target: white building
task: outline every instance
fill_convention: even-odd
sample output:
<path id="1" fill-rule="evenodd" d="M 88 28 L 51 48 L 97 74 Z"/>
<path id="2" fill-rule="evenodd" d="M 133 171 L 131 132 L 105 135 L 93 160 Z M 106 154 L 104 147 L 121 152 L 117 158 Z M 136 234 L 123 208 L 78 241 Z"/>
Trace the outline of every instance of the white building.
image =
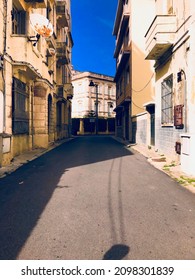
<path id="1" fill-rule="evenodd" d="M 85 72 L 73 71 L 72 76 L 73 91 L 72 108 L 72 118 L 78 118 L 82 119 L 84 118 L 91 117 L 92 122 L 92 118 L 96 116 L 96 110 L 98 110 L 98 119 L 102 119 L 115 118 L 115 113 L 113 110 L 115 107 L 116 89 L 113 77 L 101 74 L 90 72 Z M 94 87 L 88 86 L 92 80 L 94 84 Z M 96 108 L 96 103 L 98 105 Z M 95 101 L 98 100 L 98 103 Z"/>
<path id="2" fill-rule="evenodd" d="M 155 62 L 154 68 L 155 76 L 155 128 L 156 132 L 155 139 L 155 148 L 172 159 L 180 161 L 181 165 L 183 171 L 191 175 L 195 175 L 195 127 L 194 123 L 195 115 L 195 28 L 195 1 L 189 0 L 184 1 L 170 0 L 153 0 L 156 9 L 156 13 L 148 28 L 145 36 L 146 42 L 146 59 L 151 60 Z"/>

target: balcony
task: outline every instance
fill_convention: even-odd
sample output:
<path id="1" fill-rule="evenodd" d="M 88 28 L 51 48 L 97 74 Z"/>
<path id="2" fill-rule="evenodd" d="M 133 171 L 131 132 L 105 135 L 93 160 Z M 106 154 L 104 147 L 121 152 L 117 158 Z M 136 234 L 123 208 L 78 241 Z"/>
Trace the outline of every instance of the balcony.
<path id="1" fill-rule="evenodd" d="M 60 0 L 56 1 L 56 11 L 57 19 L 57 23 L 60 28 L 68 27 L 68 20 L 70 16 L 68 14 L 66 7 L 66 2 L 64 1 L 58 1 Z"/>
<path id="2" fill-rule="evenodd" d="M 66 83 L 65 85 L 64 83 L 64 87 L 66 94 L 68 100 L 69 100 L 73 98 L 73 88 L 72 83 Z"/>
<path id="3" fill-rule="evenodd" d="M 129 20 L 130 14 L 130 8 L 128 4 L 123 4 L 121 0 L 119 3 L 119 5 L 117 11 L 115 22 L 114 26 L 113 35 L 116 35 L 120 33 L 123 28 L 126 21 Z"/>
<path id="4" fill-rule="evenodd" d="M 27 6 L 32 6 L 34 8 L 46 8 L 47 6 L 47 1 L 45 0 L 19 0 L 20 2 L 24 2 L 23 1 L 29 5 Z"/>
<path id="5" fill-rule="evenodd" d="M 10 38 L 8 45 L 9 50 L 9 54 L 12 58 L 13 59 L 12 64 L 14 69 L 14 73 L 18 72 L 28 78 L 33 79 L 42 75 L 38 74 L 41 72 L 42 67 L 42 63 L 38 56 L 33 52 L 32 51 L 32 46 L 31 44 L 27 44 L 26 41 L 27 39 L 25 35 L 19 35 L 15 34 L 17 35 L 11 35 Z"/>
<path id="6" fill-rule="evenodd" d="M 127 63 L 129 59 L 130 55 L 130 46 L 123 44 L 118 57 L 117 62 L 117 68 L 114 80 L 115 80 L 115 82 L 117 81 L 125 67 L 125 66 Z"/>
<path id="7" fill-rule="evenodd" d="M 55 40 L 54 33 L 53 35 L 47 38 L 45 38 L 46 41 L 49 48 L 55 48 Z"/>
<path id="8" fill-rule="evenodd" d="M 56 92 L 58 99 L 66 100 L 67 99 L 66 92 L 64 86 L 65 85 L 57 85 L 57 89 Z"/>
<path id="9" fill-rule="evenodd" d="M 66 44 L 65 42 L 57 42 L 56 47 L 56 56 L 58 60 L 58 63 L 62 65 L 68 64 L 69 62 L 69 57 Z"/>
<path id="10" fill-rule="evenodd" d="M 62 85 L 57 85 L 57 97 L 63 99 L 67 100 L 72 99 L 73 95 L 73 87 L 71 83 L 67 83 Z"/>
<path id="11" fill-rule="evenodd" d="M 175 37 L 176 29 L 176 16 L 174 15 L 157 15 L 154 19 L 145 36 L 146 40 L 146 59 L 151 60 L 158 60 L 169 48 L 173 46 Z"/>
<path id="12" fill-rule="evenodd" d="M 129 57 L 130 53 L 130 47 L 127 45 L 123 44 L 119 54 L 118 56 L 117 63 L 117 68 L 118 68 L 120 64 L 124 59 L 126 56 L 126 58 Z"/>

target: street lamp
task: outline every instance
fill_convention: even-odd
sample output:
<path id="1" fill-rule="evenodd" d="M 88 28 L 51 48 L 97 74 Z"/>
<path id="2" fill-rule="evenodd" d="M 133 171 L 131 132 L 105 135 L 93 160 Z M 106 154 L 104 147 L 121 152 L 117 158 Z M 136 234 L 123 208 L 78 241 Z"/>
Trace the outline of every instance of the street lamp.
<path id="1" fill-rule="evenodd" d="M 91 79 L 89 86 L 91 87 L 95 87 L 96 89 L 96 103 L 95 101 L 96 108 L 95 106 L 96 110 L 95 109 L 96 116 L 95 114 L 96 118 L 95 120 L 96 128 L 96 134 L 98 134 L 98 84 L 95 84 Z"/>

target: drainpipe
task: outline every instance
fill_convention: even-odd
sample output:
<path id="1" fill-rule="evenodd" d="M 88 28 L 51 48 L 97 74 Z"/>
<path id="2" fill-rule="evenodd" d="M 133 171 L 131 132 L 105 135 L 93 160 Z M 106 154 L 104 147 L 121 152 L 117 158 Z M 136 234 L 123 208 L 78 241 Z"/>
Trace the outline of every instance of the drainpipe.
<path id="1" fill-rule="evenodd" d="M 4 57 L 6 53 L 7 41 L 7 1 L 9 0 L 4 0 L 3 5 L 3 18 L 4 16 L 3 23 L 3 63 L 4 61 Z M 6 86 L 4 74 L 4 69 L 5 65 L 4 64 L 2 70 L 3 86 L 3 90 L 4 102 L 4 106 L 3 111 L 4 109 L 3 116 L 4 114 L 3 126 L 3 130 L 5 133 L 6 129 L 6 97 Z"/>

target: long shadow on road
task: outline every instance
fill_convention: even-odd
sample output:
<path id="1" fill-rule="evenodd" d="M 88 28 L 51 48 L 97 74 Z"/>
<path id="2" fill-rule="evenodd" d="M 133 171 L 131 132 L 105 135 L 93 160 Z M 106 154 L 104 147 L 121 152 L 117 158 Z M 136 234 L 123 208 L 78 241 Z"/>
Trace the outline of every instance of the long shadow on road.
<path id="1" fill-rule="evenodd" d="M 129 151 L 121 144 L 109 137 L 82 137 L 63 144 L 57 148 L 26 164 L 11 174 L 4 178 L 0 179 L 0 259 L 16 259 L 18 254 L 30 235 L 33 229 L 36 225 L 41 215 L 49 201 L 59 182 L 60 178 L 69 168 L 107 160 L 131 155 L 131 152 Z M 110 258 L 109 252 L 105 258 Z"/>

